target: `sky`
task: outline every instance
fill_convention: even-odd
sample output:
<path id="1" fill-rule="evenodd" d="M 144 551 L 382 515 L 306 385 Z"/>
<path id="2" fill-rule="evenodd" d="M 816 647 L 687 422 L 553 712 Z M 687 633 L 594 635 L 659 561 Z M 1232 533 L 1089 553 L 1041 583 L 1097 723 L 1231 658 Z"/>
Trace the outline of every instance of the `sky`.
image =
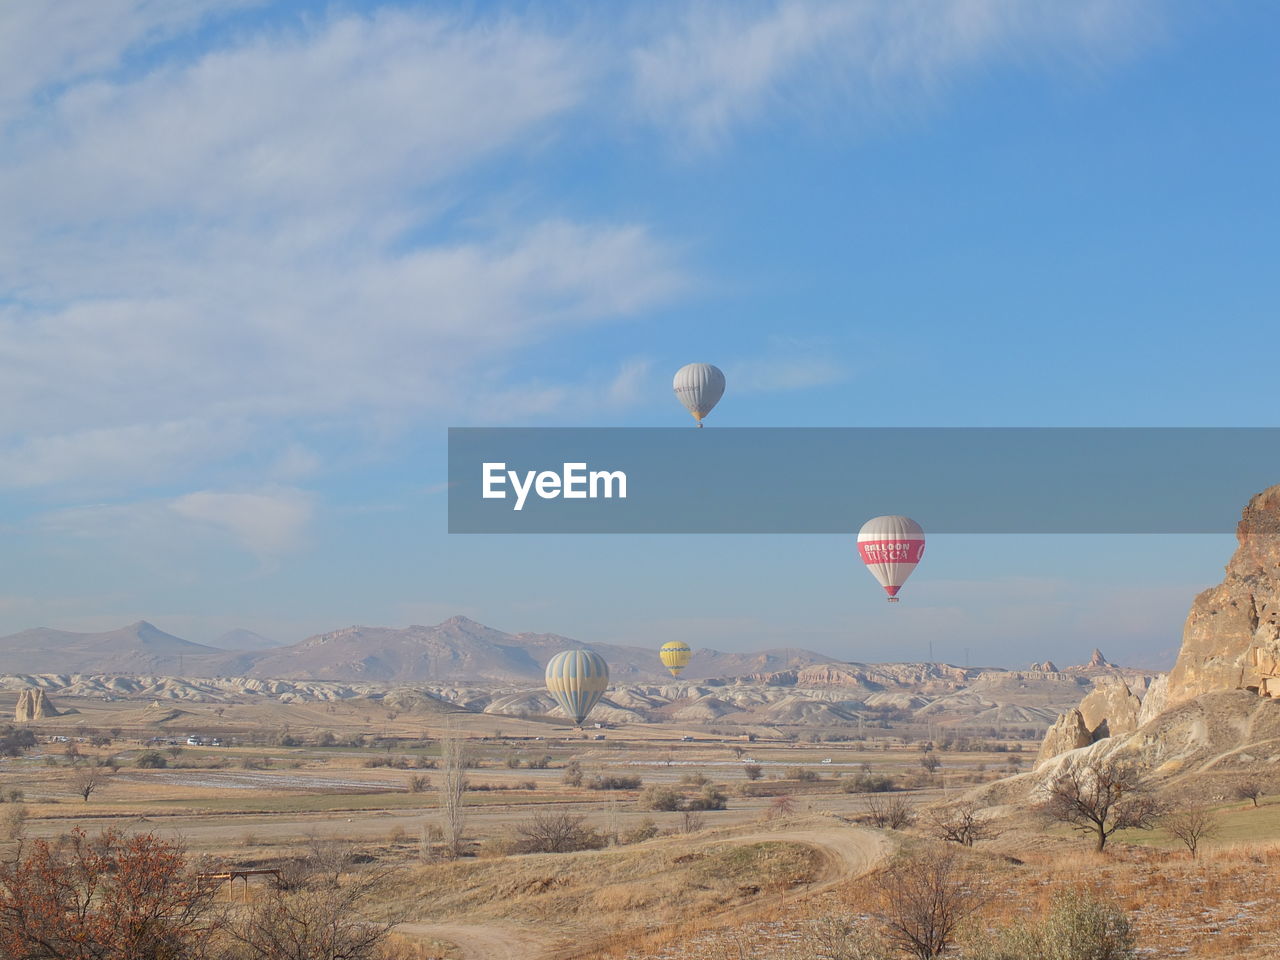
<path id="1" fill-rule="evenodd" d="M 1192 596 L 1220 579 L 1231 536 L 935 537 L 901 604 L 888 606 L 843 536 L 451 536 L 446 533 L 445 440 L 448 426 L 688 426 L 669 379 L 687 361 L 719 364 L 730 386 L 708 426 L 1273 426 L 1280 292 L 1277 250 L 1280 76 L 1272 49 L 1280 8 L 1259 2 L 911 0 L 559 3 L 331 3 L 210 0 L 72 0 L 0 6 L 0 633 L 37 625 L 97 631 L 141 619 L 198 642 L 242 626 L 284 643 L 350 624 L 433 623 L 459 613 L 507 631 L 548 631 L 587 641 L 656 644 L 669 639 L 733 650 L 802 646 L 851 660 L 936 658 L 973 663 L 1081 662 L 1096 645 L 1114 660 L 1155 665 L 1171 658 Z"/>

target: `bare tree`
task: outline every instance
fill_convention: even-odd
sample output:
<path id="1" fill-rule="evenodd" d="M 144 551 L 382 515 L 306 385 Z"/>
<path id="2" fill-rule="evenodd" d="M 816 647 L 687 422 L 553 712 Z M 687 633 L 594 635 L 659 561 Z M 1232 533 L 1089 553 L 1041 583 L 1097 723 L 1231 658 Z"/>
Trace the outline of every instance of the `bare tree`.
<path id="1" fill-rule="evenodd" d="M 953 806 L 930 812 L 929 823 L 937 836 L 946 841 L 958 843 L 964 846 L 972 846 L 978 841 L 994 838 L 997 834 L 996 828 L 990 821 L 982 817 L 979 805 L 971 801 L 965 801 Z"/>
<path id="2" fill-rule="evenodd" d="M 408 778 L 407 785 L 407 790 L 411 793 L 424 793 L 430 786 L 430 777 L 426 775 L 412 775 Z"/>
<path id="3" fill-rule="evenodd" d="M 1100 758 L 1090 758 L 1068 764 L 1049 785 L 1049 797 L 1042 809 L 1048 816 L 1094 838 L 1096 851 L 1102 852 L 1113 834 L 1122 829 L 1152 829 L 1163 811 L 1163 805 L 1145 789 L 1135 768 L 1121 762 Z"/>
<path id="4" fill-rule="evenodd" d="M 338 886 L 309 886 L 290 891 L 276 889 L 258 899 L 228 926 L 227 937 L 232 943 L 227 955 L 232 960 L 369 960 L 378 957 L 394 921 L 373 922 L 362 916 L 362 907 L 374 897 L 380 877 L 366 877 Z"/>
<path id="5" fill-rule="evenodd" d="M 1173 811 L 1161 818 L 1160 824 L 1169 834 L 1183 843 L 1193 858 L 1197 857 L 1198 847 L 1201 841 L 1213 837 L 1218 832 L 1218 825 L 1209 812 L 1204 807 L 1191 807 L 1185 809 Z"/>
<path id="6" fill-rule="evenodd" d="M 701 830 L 704 825 L 704 818 L 701 813 L 691 810 L 687 810 L 682 813 L 682 818 L 680 832 L 687 834 L 695 833 Z"/>
<path id="7" fill-rule="evenodd" d="M 790 795 L 784 794 L 774 797 L 766 811 L 766 816 L 770 819 L 779 818 L 783 818 L 791 816 L 796 812 L 796 804 L 794 799 Z"/>
<path id="8" fill-rule="evenodd" d="M 897 857 L 884 871 L 880 885 L 880 900 L 877 916 L 885 928 L 888 939 L 904 952 L 921 960 L 931 960 L 942 955 L 951 944 L 958 930 L 977 908 L 977 900 L 965 875 L 955 849 L 945 847 Z"/>
<path id="9" fill-rule="evenodd" d="M 867 818 L 875 826 L 880 828 L 901 829 L 911 825 L 916 817 L 914 807 L 903 795 L 871 795 L 867 801 Z"/>
<path id="10" fill-rule="evenodd" d="M 1237 799 L 1244 800 L 1246 799 L 1252 802 L 1253 807 L 1257 808 L 1259 798 L 1264 794 L 1261 785 L 1256 781 L 1249 780 L 1240 783 L 1235 786 L 1234 792 Z"/>
<path id="11" fill-rule="evenodd" d="M 113 772 L 114 767 L 104 763 L 95 757 L 79 757 L 73 764 L 72 780 L 75 790 L 83 799 L 87 803 L 94 792 L 106 785 L 108 775 Z"/>
<path id="12" fill-rule="evenodd" d="M 302 864 L 305 882 L 309 884 L 336 887 L 340 884 L 342 874 L 352 863 L 355 844 L 349 838 L 321 835 L 313 831 L 306 835 L 306 852 Z"/>
<path id="13" fill-rule="evenodd" d="M 514 828 L 517 839 L 513 845 L 512 853 L 557 853 L 600 848 L 607 844 L 607 838 L 585 824 L 585 817 L 562 812 L 538 812 L 529 820 L 516 824 Z"/>
<path id="14" fill-rule="evenodd" d="M 466 787 L 465 770 L 466 764 L 465 747 L 462 739 L 456 730 L 450 729 L 441 740 L 441 753 L 443 776 L 440 790 L 445 846 L 450 855 L 457 856 L 462 852 L 465 824 L 464 798 Z"/>

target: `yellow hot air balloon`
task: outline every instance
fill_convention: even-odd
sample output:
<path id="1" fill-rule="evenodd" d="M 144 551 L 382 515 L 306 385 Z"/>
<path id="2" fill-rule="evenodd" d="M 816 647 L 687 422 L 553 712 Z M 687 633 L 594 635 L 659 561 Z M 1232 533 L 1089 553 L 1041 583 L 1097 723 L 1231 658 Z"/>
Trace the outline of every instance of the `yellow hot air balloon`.
<path id="1" fill-rule="evenodd" d="M 659 652 L 660 659 L 674 677 L 679 675 L 692 659 L 693 652 L 687 644 L 679 641 L 670 641 L 663 644 Z"/>

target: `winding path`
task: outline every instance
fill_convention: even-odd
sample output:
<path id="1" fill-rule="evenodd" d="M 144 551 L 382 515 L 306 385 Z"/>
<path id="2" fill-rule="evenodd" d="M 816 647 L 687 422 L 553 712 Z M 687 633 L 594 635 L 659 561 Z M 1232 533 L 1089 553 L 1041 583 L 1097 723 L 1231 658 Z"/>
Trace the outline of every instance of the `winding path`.
<path id="1" fill-rule="evenodd" d="M 717 846 L 773 842 L 803 844 L 816 850 L 824 857 L 820 875 L 802 889 L 787 895 L 787 900 L 810 896 L 843 881 L 860 876 L 878 867 L 891 853 L 891 844 L 883 834 L 861 827 L 834 826 L 830 829 L 813 828 L 755 832 L 731 837 L 708 837 L 702 845 Z M 588 944 L 567 951 L 524 927 L 489 923 L 479 925 L 402 923 L 395 928 L 401 933 L 453 943 L 458 947 L 464 960 L 553 960 L 572 956 L 589 948 Z M 746 904 L 706 918 L 707 922 L 722 924 L 750 916 L 759 905 Z"/>

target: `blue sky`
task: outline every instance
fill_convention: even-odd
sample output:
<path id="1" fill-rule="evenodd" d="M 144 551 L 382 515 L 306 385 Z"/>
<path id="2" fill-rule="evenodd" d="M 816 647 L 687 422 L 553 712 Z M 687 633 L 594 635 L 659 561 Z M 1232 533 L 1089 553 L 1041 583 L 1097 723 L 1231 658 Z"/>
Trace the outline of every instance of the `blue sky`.
<path id="1" fill-rule="evenodd" d="M 859 660 L 923 656 L 1002 663 L 1083 659 L 1096 644 L 1115 659 L 1145 660 L 1174 648 L 1193 592 L 1219 580 L 1231 537 L 935 538 L 900 607 L 889 607 L 842 537 L 450 537 L 445 534 L 444 434 L 448 425 L 686 425 L 670 389 L 671 372 L 692 359 L 720 364 L 730 384 L 711 426 L 1273 425 L 1280 274 L 1276 267 L 1279 78 L 1272 45 L 1280 14 L 1271 4 L 984 0 L 586 4 L 266 3 L 201 0 L 88 0 L 0 6 L 0 209 L 0 628 L 98 629 L 141 618 L 198 641 L 242 625 L 285 641 L 351 623 L 433 622 L 458 612 L 502 628 L 644 644 L 672 638 L 729 649 L 802 645 Z"/>

